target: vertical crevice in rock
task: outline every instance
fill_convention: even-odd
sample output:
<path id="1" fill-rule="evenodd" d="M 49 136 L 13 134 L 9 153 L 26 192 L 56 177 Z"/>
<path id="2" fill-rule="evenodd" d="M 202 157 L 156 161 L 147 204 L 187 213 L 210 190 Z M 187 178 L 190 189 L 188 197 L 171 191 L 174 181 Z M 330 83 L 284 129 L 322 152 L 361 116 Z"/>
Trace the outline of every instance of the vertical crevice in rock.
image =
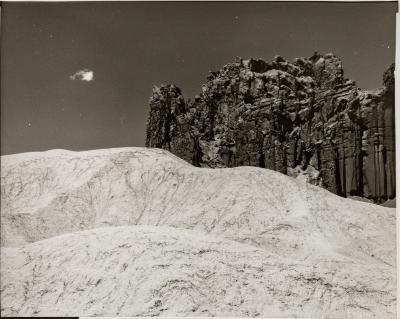
<path id="1" fill-rule="evenodd" d="M 340 196 L 344 196 L 342 189 L 342 182 L 343 184 L 341 177 L 342 177 L 341 173 L 340 162 L 340 158 L 339 151 L 337 147 L 335 147 L 334 150 L 335 155 L 334 156 L 334 163 L 335 165 L 334 170 L 336 187 L 335 188 L 336 191 L 335 192 Z"/>
<path id="2" fill-rule="evenodd" d="M 199 139 L 197 138 L 193 138 L 193 153 L 192 164 L 197 167 L 200 167 L 202 155 L 201 147 L 200 146 Z"/>

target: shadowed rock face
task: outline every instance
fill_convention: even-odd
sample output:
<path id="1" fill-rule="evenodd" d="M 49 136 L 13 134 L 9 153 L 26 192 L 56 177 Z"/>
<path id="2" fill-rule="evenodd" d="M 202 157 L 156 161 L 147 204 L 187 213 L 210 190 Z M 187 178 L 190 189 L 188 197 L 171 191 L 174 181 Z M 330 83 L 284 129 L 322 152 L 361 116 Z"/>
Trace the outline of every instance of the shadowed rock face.
<path id="1" fill-rule="evenodd" d="M 278 56 L 271 62 L 253 59 L 227 64 L 220 71 L 210 73 L 200 95 L 193 100 L 185 100 L 180 89 L 172 84 L 154 88 L 150 101 L 150 112 L 147 129 L 146 146 L 166 149 L 196 166 L 213 168 L 220 167 L 255 166 L 272 169 L 288 175 L 304 179 L 342 196 L 360 196 L 381 202 L 395 197 L 394 65 L 390 66 L 383 76 L 383 87 L 373 91 L 361 91 L 354 81 L 344 78 L 341 60 L 332 54 L 321 55 L 316 52 L 310 59 L 300 58 L 291 63 Z"/>

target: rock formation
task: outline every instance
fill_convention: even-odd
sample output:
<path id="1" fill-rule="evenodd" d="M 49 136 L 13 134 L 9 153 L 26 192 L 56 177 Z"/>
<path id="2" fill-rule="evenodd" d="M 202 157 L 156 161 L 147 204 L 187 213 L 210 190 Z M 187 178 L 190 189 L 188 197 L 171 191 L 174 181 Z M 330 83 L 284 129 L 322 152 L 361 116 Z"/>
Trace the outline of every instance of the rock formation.
<path id="1" fill-rule="evenodd" d="M 341 61 L 332 54 L 321 55 L 316 53 L 310 58 L 297 58 L 292 64 L 278 55 L 269 63 L 259 59 L 241 60 L 225 65 L 220 71 L 210 73 L 200 95 L 191 100 L 185 100 L 180 89 L 172 84 L 154 88 L 150 101 L 150 111 L 147 128 L 146 146 L 166 149 L 196 166 L 213 168 L 220 167 L 255 166 L 272 169 L 291 176 L 298 177 L 325 188 L 341 196 L 362 196 L 380 203 L 395 196 L 394 64 L 384 73 L 384 87 L 373 91 L 361 91 L 353 81 L 345 78 Z"/>
<path id="2" fill-rule="evenodd" d="M 58 150 L 2 156 L 1 161 L 1 315 L 6 316 L 98 316 L 241 317 L 388 318 L 396 318 L 396 214 L 395 209 L 338 197 L 322 188 L 268 169 L 245 167 L 222 169 L 197 168 L 162 149 L 123 148 L 82 152 Z"/>

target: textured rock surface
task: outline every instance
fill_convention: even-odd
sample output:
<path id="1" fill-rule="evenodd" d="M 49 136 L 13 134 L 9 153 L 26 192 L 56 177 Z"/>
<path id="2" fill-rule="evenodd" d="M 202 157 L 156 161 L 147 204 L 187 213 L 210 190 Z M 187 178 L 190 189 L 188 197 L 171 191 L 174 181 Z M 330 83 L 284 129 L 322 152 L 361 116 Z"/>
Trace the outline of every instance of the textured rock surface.
<path id="1" fill-rule="evenodd" d="M 139 316 L 158 315 L 181 316 L 290 316 L 328 318 L 394 318 L 396 302 L 395 235 L 395 209 L 341 198 L 323 189 L 271 170 L 251 167 L 217 169 L 197 168 L 161 149 L 126 148 L 83 152 L 54 151 L 3 156 L 1 163 L 1 315 L 68 315 Z"/>
<path id="2" fill-rule="evenodd" d="M 217 72 L 210 72 L 200 94 L 193 101 L 184 99 L 181 90 L 172 84 L 154 88 L 150 101 L 150 113 L 148 122 L 146 146 L 164 148 L 196 166 L 215 167 L 254 166 L 269 168 L 294 177 L 298 176 L 342 196 L 359 196 L 382 202 L 395 197 L 394 84 L 394 64 L 384 73 L 384 87 L 373 91 L 360 91 L 353 80 L 345 79 L 341 61 L 332 54 L 321 55 L 316 52 L 310 59 L 300 58 L 291 63 L 278 56 L 270 63 L 252 59 L 245 61 L 241 60 L 227 65 Z"/>

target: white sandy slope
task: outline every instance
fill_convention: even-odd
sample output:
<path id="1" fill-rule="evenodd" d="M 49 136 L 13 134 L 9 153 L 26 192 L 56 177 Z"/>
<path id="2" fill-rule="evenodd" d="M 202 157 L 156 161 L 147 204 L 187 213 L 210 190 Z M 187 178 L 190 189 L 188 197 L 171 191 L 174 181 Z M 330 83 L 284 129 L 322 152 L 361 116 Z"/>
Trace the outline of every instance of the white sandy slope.
<path id="1" fill-rule="evenodd" d="M 150 316 L 270 316 L 336 318 L 394 318 L 396 305 L 395 233 L 395 210 L 339 197 L 325 190 L 270 170 L 251 167 L 216 169 L 196 168 L 161 149 L 122 148 L 81 152 L 59 150 L 3 156 L 1 163 L 1 315 Z"/>

